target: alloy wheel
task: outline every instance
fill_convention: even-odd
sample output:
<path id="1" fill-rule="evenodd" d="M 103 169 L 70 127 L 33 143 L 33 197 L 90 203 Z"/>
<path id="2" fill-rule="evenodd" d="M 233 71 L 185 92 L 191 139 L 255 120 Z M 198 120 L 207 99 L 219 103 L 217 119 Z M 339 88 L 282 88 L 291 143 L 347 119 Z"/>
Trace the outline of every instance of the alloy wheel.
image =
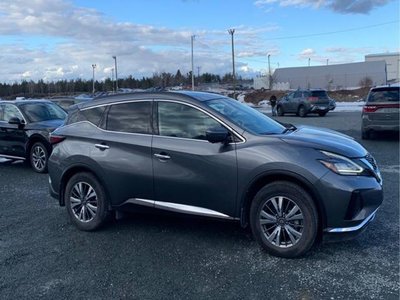
<path id="1" fill-rule="evenodd" d="M 304 225 L 304 216 L 299 206 L 295 202 L 288 198 L 283 196 L 276 196 L 267 200 L 260 211 L 259 220 L 265 238 L 273 245 L 282 248 L 286 248 L 294 246 L 301 238 L 302 236 Z"/>
<path id="2" fill-rule="evenodd" d="M 71 191 L 69 199 L 71 208 L 74 216 L 81 222 L 87 223 L 91 221 L 96 217 L 98 205 L 98 198 L 96 192 L 91 185 L 85 182 L 77 182 L 73 187 Z"/>
<path id="3" fill-rule="evenodd" d="M 36 169 L 39 171 L 43 170 L 46 167 L 47 157 L 45 150 L 39 145 L 36 146 L 35 145 L 32 151 L 32 163 L 35 169 Z"/>

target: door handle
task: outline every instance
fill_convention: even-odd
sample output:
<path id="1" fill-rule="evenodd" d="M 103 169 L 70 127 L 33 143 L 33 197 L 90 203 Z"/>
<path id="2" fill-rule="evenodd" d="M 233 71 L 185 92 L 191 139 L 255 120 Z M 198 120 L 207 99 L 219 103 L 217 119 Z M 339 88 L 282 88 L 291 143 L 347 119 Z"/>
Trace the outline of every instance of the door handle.
<path id="1" fill-rule="evenodd" d="M 108 145 L 102 144 L 95 144 L 95 147 L 103 151 L 110 148 Z"/>
<path id="2" fill-rule="evenodd" d="M 154 154 L 154 156 L 160 160 L 169 160 L 171 157 L 169 155 L 163 154 Z"/>

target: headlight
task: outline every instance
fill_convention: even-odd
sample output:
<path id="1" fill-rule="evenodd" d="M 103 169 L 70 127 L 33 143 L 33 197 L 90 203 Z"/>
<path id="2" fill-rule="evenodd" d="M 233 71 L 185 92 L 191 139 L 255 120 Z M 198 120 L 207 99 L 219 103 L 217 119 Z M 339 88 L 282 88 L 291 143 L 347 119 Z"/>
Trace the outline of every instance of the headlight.
<path id="1" fill-rule="evenodd" d="M 360 175 L 364 170 L 365 169 L 348 158 L 343 156 L 328 152 L 324 151 L 319 151 L 322 153 L 327 156 L 327 157 L 328 158 L 319 160 L 323 165 L 332 171 L 338 174 L 343 175 Z"/>

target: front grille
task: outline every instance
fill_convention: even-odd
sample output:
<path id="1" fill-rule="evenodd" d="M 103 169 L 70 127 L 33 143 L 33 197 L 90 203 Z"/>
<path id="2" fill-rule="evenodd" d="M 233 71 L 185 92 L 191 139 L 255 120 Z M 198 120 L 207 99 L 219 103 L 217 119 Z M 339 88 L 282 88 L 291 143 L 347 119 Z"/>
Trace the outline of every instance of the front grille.
<path id="1" fill-rule="evenodd" d="M 368 153 L 365 157 L 365 158 L 371 165 L 376 172 L 377 169 L 377 165 L 375 160 L 372 155 Z"/>

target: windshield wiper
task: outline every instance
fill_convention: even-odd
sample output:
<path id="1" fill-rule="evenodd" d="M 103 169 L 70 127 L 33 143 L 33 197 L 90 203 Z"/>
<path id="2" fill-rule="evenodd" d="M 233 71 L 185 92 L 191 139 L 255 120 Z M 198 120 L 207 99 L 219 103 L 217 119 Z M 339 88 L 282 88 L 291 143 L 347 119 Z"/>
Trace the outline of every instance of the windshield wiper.
<path id="1" fill-rule="evenodd" d="M 292 124 L 286 124 L 285 123 L 286 127 L 282 133 L 283 134 L 284 134 L 290 131 L 294 131 L 298 128 L 296 127 Z"/>

